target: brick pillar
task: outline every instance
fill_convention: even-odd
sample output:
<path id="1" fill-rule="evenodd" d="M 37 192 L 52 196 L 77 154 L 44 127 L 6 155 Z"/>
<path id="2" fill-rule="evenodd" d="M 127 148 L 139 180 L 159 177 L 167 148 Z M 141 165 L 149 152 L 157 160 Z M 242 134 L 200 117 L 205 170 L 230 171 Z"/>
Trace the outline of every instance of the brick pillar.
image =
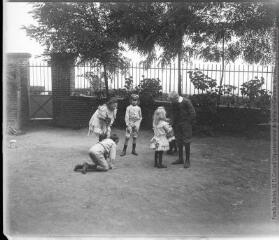
<path id="1" fill-rule="evenodd" d="M 6 95 L 4 98 L 4 106 L 6 110 L 6 118 L 4 118 L 5 124 L 6 127 L 10 127 L 14 129 L 19 132 L 26 126 L 29 120 L 29 103 L 28 98 L 29 76 L 29 59 L 32 55 L 28 53 L 8 53 L 6 56 L 6 81 L 4 93 Z"/>
<path id="2" fill-rule="evenodd" d="M 75 70 L 74 66 L 75 60 L 75 56 L 68 54 L 52 54 L 51 59 L 52 86 L 53 104 L 53 116 L 54 124 L 58 124 L 61 117 L 62 110 L 63 104 L 63 100 L 68 99 L 71 94 L 71 90 L 74 88 Z"/>

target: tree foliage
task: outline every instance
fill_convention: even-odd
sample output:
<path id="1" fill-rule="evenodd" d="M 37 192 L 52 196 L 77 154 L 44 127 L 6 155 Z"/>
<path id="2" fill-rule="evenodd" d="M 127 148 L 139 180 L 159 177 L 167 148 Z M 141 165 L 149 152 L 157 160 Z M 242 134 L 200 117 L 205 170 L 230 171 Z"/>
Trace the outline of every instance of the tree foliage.
<path id="1" fill-rule="evenodd" d="M 41 3 L 35 4 L 32 12 L 33 18 L 37 21 L 37 25 L 25 27 L 27 34 L 45 46 L 47 54 L 58 53 L 71 53 L 82 61 L 91 61 L 95 64 L 103 66 L 106 85 L 110 74 L 118 69 L 125 69 L 129 63 L 122 53 L 125 49 L 123 44 L 128 44 L 129 48 L 146 56 L 146 67 L 154 60 L 159 60 L 163 65 L 173 60 L 178 59 L 178 68 L 180 72 L 180 63 L 183 59 L 187 61 L 190 57 L 198 57 L 210 61 L 222 61 L 223 65 L 225 61 L 234 61 L 238 58 L 242 58 L 249 63 L 270 63 L 272 58 L 271 39 L 271 30 L 276 16 L 278 20 L 279 9 L 277 4 L 268 3 L 242 3 L 216 2 L 210 3 L 164 2 L 94 3 Z M 159 46 L 160 54 L 156 51 Z M 181 77 L 178 73 L 179 78 L 181 83 Z"/>
<path id="2" fill-rule="evenodd" d="M 197 36 L 196 42 L 199 43 L 199 57 L 209 61 L 220 61 L 222 58 L 222 54 L 224 51 L 224 58 L 226 62 L 235 61 L 238 57 L 249 63 L 256 63 L 267 64 L 272 62 L 271 35 L 271 31 L 274 24 L 275 17 L 278 17 L 279 9 L 277 4 L 268 3 L 210 3 L 201 13 L 207 24 L 207 29 L 206 34 Z M 222 42 L 224 38 L 225 44 L 224 49 L 222 49 Z"/>
<path id="3" fill-rule="evenodd" d="M 121 45 L 122 39 L 116 29 L 114 29 L 108 17 L 109 12 L 105 4 L 87 3 L 55 3 L 47 2 L 35 4 L 31 13 L 33 17 L 37 22 L 37 26 L 33 25 L 24 27 L 28 36 L 35 39 L 40 43 L 45 46 L 45 52 L 49 55 L 59 53 L 70 53 L 81 61 L 89 61 L 104 68 L 104 77 L 108 91 L 108 83 L 109 74 L 119 69 L 123 69 L 127 68 L 128 62 L 121 52 L 125 48 Z"/>

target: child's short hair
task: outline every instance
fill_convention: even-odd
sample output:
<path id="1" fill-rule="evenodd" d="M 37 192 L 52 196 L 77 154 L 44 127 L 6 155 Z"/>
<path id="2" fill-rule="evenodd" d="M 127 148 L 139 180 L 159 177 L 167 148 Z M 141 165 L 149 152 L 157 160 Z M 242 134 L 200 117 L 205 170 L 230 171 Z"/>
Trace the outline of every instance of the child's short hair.
<path id="1" fill-rule="evenodd" d="M 106 103 L 106 105 L 110 105 L 114 103 L 118 103 L 118 99 L 115 97 L 113 97 L 109 99 Z"/>
<path id="2" fill-rule="evenodd" d="M 136 100 L 139 104 L 139 95 L 135 94 L 131 94 L 130 99 L 130 103 L 134 100 Z"/>
<path id="3" fill-rule="evenodd" d="M 168 94 L 168 98 L 178 98 L 179 96 L 179 94 L 177 92 L 173 91 Z"/>
<path id="4" fill-rule="evenodd" d="M 101 141 L 107 138 L 107 134 L 102 133 L 102 134 L 99 135 L 99 141 Z"/>
<path id="5" fill-rule="evenodd" d="M 119 140 L 119 136 L 118 138 L 117 134 L 111 134 L 110 139 L 111 139 L 115 142 Z"/>

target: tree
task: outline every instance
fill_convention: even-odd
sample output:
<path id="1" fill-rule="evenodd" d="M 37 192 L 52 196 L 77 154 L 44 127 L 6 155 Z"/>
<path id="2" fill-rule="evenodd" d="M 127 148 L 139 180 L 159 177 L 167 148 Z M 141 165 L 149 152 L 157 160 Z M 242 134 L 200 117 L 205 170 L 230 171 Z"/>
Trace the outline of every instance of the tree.
<path id="1" fill-rule="evenodd" d="M 69 53 L 78 58 L 80 62 L 87 61 L 94 63 L 94 65 L 103 67 L 103 74 L 105 82 L 107 97 L 108 95 L 108 79 L 110 74 L 118 70 L 127 68 L 128 64 L 127 59 L 122 55 L 121 51 L 125 49 L 121 46 L 122 39 L 108 17 L 110 10 L 106 8 L 106 4 L 86 3 L 40 3 L 34 5 L 32 12 L 33 18 L 38 22 L 37 26 L 32 25 L 24 28 L 29 36 L 35 39 L 46 47 L 45 51 L 48 56 L 54 53 Z"/>
<path id="2" fill-rule="evenodd" d="M 153 2 L 149 3 L 134 3 L 113 5 L 111 9 L 111 17 L 119 27 L 119 31 L 125 34 L 125 41 L 131 49 L 136 50 L 147 56 L 145 62 L 147 67 L 154 59 L 160 59 L 162 64 L 165 64 L 177 58 L 178 60 L 178 91 L 181 95 L 181 60 L 193 54 L 193 50 L 189 44 L 192 34 L 199 34 L 201 31 L 202 17 L 197 15 L 197 11 L 203 8 L 203 4 L 199 3 L 160 3 Z M 159 46 L 162 50 L 162 54 L 158 57 L 155 50 Z"/>
<path id="3" fill-rule="evenodd" d="M 178 93 L 181 94 L 181 84 L 182 80 L 181 73 L 181 63 L 182 59 L 186 60 L 194 54 L 195 50 L 191 44 L 193 41 L 192 37 L 196 35 L 201 35 L 204 29 L 203 27 L 202 16 L 198 16 L 198 12 L 204 8 L 204 4 L 198 3 L 168 3 L 166 6 L 166 11 L 163 15 L 160 24 L 161 26 L 159 34 L 159 40 L 158 42 L 159 46 L 163 48 L 163 53 L 161 57 L 163 62 L 169 62 L 173 59 L 177 58 L 178 68 Z"/>
<path id="4" fill-rule="evenodd" d="M 225 66 L 225 62 L 235 61 L 237 58 L 241 58 L 250 63 L 256 63 L 267 64 L 272 62 L 272 45 L 271 30 L 276 16 L 279 12 L 278 5 L 270 3 L 269 4 L 259 3 L 210 3 L 201 13 L 207 25 L 206 30 L 204 35 L 197 36 L 195 40 L 198 46 L 199 52 L 198 56 L 209 61 L 222 61 L 222 73 L 219 86 L 219 100 L 223 90 L 223 81 Z"/>

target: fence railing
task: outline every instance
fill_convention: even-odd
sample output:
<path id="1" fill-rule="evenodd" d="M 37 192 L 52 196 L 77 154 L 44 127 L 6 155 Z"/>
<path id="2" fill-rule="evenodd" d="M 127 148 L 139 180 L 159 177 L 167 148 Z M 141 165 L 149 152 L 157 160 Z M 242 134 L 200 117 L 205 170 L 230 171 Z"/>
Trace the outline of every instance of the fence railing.
<path id="1" fill-rule="evenodd" d="M 177 91 L 178 81 L 178 69 L 175 64 L 162 67 L 153 64 L 149 69 L 145 69 L 143 65 L 137 64 L 132 64 L 125 73 L 118 72 L 113 74 L 110 79 L 110 88 L 115 89 L 124 88 L 126 78 L 131 77 L 133 78 L 133 85 L 137 86 L 143 78 L 156 78 L 160 79 L 163 93 L 167 93 L 171 91 Z M 223 85 L 231 85 L 237 88 L 232 88 L 232 95 L 241 95 L 240 89 L 242 84 L 257 77 L 259 78 L 264 77 L 264 83 L 262 88 L 271 91 L 272 89 L 272 83 L 274 67 L 272 66 L 239 65 L 230 64 L 225 67 L 223 79 Z M 187 64 L 183 63 L 181 68 L 182 82 L 182 93 L 190 95 L 198 93 L 198 92 L 194 87 L 190 80 L 189 71 L 199 70 L 210 77 L 217 80 L 217 84 L 219 85 L 222 73 L 222 68 L 221 64 Z M 90 89 L 90 84 L 89 79 L 85 77 L 86 72 L 91 72 L 100 77 L 102 72 L 102 68 L 98 68 L 85 64 L 75 66 L 76 74 L 75 88 L 80 90 L 85 89 Z"/>
<path id="2" fill-rule="evenodd" d="M 124 88 L 126 78 L 131 77 L 133 78 L 133 85 L 137 86 L 143 78 L 156 78 L 160 79 L 163 93 L 167 93 L 171 91 L 177 91 L 178 81 L 178 70 L 177 65 L 173 64 L 167 65 L 163 67 L 154 64 L 146 70 L 142 64 L 132 64 L 125 73 L 120 71 L 111 75 L 109 81 L 109 87 L 112 89 Z M 227 64 L 225 67 L 223 79 L 223 85 L 231 85 L 237 87 L 232 90 L 232 95 L 241 96 L 240 88 L 243 83 L 253 79 L 257 76 L 259 78 L 264 77 L 264 85 L 261 87 L 271 92 L 274 66 L 244 65 Z M 190 80 L 189 71 L 194 71 L 197 69 L 212 78 L 217 80 L 217 84 L 219 84 L 222 73 L 222 68 L 221 64 L 210 63 L 208 64 L 183 63 L 181 68 L 182 82 L 182 93 L 190 95 L 198 93 L 198 92 L 194 87 Z M 96 67 L 90 64 L 75 65 L 75 92 L 85 94 L 89 91 L 92 92 L 92 86 L 86 75 L 90 72 L 102 80 L 94 86 L 101 89 L 104 85 L 101 76 L 103 71 L 101 67 Z M 51 67 L 44 63 L 30 63 L 30 87 L 37 88 L 42 87 L 45 93 L 52 91 L 51 78 Z"/>

